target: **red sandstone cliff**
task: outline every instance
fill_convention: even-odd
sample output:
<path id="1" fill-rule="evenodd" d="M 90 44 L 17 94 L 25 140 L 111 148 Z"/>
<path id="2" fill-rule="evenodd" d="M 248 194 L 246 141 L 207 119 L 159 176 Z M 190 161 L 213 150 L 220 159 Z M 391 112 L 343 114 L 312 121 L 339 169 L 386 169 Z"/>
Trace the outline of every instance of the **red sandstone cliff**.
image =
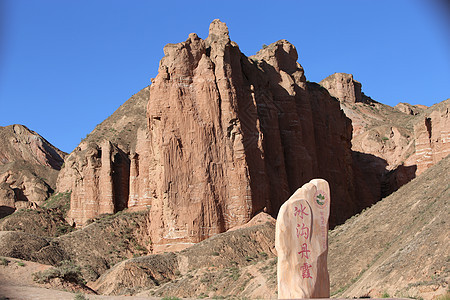
<path id="1" fill-rule="evenodd" d="M 417 173 L 418 175 L 445 157 L 450 154 L 450 99 L 437 104 L 425 111 L 424 116 L 421 116 L 419 121 L 414 125 L 415 145 L 415 154 L 413 158 L 417 164 Z"/>
<path id="2" fill-rule="evenodd" d="M 165 56 L 161 61 L 158 75 L 152 82 L 147 109 L 147 127 L 132 132 L 133 147 L 125 147 L 116 141 L 87 143 L 93 139 L 89 137 L 69 157 L 58 181 L 59 190 L 72 190 L 70 215 L 76 224 L 82 224 L 98 214 L 115 212 L 126 207 L 130 209 L 149 209 L 152 241 L 155 251 L 161 251 L 168 245 L 171 249 L 183 247 L 247 222 L 258 212 L 265 211 L 275 215 L 281 205 L 293 191 L 312 178 L 323 177 L 331 183 L 334 199 L 334 211 L 331 217 L 332 224 L 340 223 L 360 209 L 359 204 L 355 201 L 350 147 L 351 125 L 339 107 L 339 103 L 318 86 L 306 83 L 302 67 L 297 62 L 296 48 L 285 40 L 278 41 L 249 58 L 242 54 L 236 44 L 231 41 L 225 24 L 216 19 L 210 26 L 209 36 L 205 41 L 192 33 L 186 42 L 168 45 L 164 48 Z M 116 185 L 120 185 L 121 196 L 117 198 Z"/>
<path id="3" fill-rule="evenodd" d="M 115 213 L 132 205 L 135 193 L 133 189 L 136 185 L 133 179 L 136 175 L 135 167 L 137 156 L 136 151 L 138 140 L 138 131 L 146 130 L 145 108 L 149 95 L 149 90 L 147 86 L 128 100 L 113 114 L 95 128 L 65 160 L 65 163 L 58 176 L 57 187 L 59 192 L 71 191 L 71 208 L 69 212 L 69 221 L 74 222 L 79 225 L 103 213 Z"/>

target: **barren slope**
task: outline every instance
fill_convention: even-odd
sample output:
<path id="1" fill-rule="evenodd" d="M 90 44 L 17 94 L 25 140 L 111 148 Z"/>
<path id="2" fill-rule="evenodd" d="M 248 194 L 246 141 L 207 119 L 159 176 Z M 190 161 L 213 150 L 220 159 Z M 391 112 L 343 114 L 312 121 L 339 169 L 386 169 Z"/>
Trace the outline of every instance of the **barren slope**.
<path id="1" fill-rule="evenodd" d="M 40 135 L 24 126 L 16 124 L 0 128 L 0 218 L 12 213 L 16 209 L 33 207 L 41 203 L 53 192 L 56 187 L 56 179 L 66 154 L 52 145 Z"/>
<path id="2" fill-rule="evenodd" d="M 429 299 L 438 294 L 444 294 L 448 287 L 449 273 L 449 237 L 450 227 L 448 222 L 449 216 L 450 182 L 450 157 L 448 156 L 440 162 L 412 181 L 359 215 L 352 218 L 331 232 L 330 239 L 330 249 L 329 268 L 332 281 L 332 292 L 335 296 L 356 297 L 367 295 L 374 297 L 387 293 L 392 296 L 401 297 L 413 296 Z"/>

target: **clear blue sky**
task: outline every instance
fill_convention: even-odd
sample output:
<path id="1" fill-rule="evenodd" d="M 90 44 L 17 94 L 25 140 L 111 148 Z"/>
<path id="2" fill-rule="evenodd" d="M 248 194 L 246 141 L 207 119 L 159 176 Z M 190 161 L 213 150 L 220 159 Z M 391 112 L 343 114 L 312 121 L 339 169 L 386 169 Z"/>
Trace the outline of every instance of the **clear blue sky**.
<path id="1" fill-rule="evenodd" d="M 287 39 L 296 46 L 308 80 L 317 82 L 335 72 L 352 73 L 363 85 L 363 91 L 377 101 L 393 106 L 400 102 L 430 105 L 450 98 L 450 16 L 443 1 L 417 0 L 243 1 L 201 1 L 31 0 L 0 0 L 0 126 L 23 124 L 36 131 L 62 150 L 70 153 L 83 138 L 131 96 L 150 83 L 150 78 L 155 77 L 165 44 L 185 41 L 189 33 L 196 32 L 202 39 L 207 37 L 209 23 L 216 17 L 226 22 L 230 30 L 231 39 L 237 42 L 242 52 L 249 56 L 257 52 L 263 44 L 269 44 L 280 39 Z"/>

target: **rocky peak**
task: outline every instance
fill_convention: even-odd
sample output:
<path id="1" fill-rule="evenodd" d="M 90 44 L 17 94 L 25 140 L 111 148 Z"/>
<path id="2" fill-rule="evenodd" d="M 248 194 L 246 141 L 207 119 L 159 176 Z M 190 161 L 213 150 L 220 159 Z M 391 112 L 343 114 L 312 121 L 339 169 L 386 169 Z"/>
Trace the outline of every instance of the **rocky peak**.
<path id="1" fill-rule="evenodd" d="M 292 74 L 300 69 L 303 73 L 303 69 L 297 61 L 298 57 L 296 47 L 286 40 L 283 39 L 269 45 L 262 49 L 255 55 L 250 57 L 252 58 L 266 61 L 271 65 L 278 71 L 282 70 L 288 74 Z"/>
<path id="2" fill-rule="evenodd" d="M 399 111 L 409 115 L 417 115 L 427 108 L 421 105 L 412 105 L 408 103 L 404 103 L 400 102 L 394 108 Z"/>
<path id="3" fill-rule="evenodd" d="M 206 40 L 207 44 L 210 45 L 215 42 L 227 43 L 231 41 L 229 35 L 229 31 L 227 26 L 226 23 L 222 22 L 218 19 L 214 19 L 210 25 L 209 30 L 209 35 L 207 39 Z"/>
<path id="4" fill-rule="evenodd" d="M 245 223 L 258 212 L 265 211 L 275 215 L 281 205 L 295 189 L 315 176 L 334 177 L 340 181 L 351 181 L 351 171 L 335 159 L 346 161 L 351 166 L 350 144 L 351 130 L 348 121 L 339 109 L 339 104 L 324 93 L 308 93 L 303 69 L 297 61 L 298 55 L 294 46 L 285 40 L 276 42 L 249 59 L 241 53 L 237 45 L 230 41 L 227 25 L 215 19 L 211 24 L 209 37 L 204 41 L 192 33 L 184 43 L 166 45 L 165 56 L 160 63 L 160 71 L 152 84 L 147 110 L 149 124 L 147 148 L 149 167 L 134 178 L 150 197 L 150 213 L 152 236 L 155 251 L 167 250 L 166 245 L 173 247 L 184 246 Z M 337 194 L 342 195 L 341 199 L 350 199 L 352 187 L 343 189 L 346 184 L 331 180 Z M 321 171 L 319 157 L 329 165 Z M 137 197 L 132 201 L 138 205 L 142 200 Z M 333 222 L 338 222 L 342 216 L 335 215 Z M 323 118 L 313 118 L 319 111 Z M 327 123 L 333 119 L 333 127 Z M 145 156 L 136 151 L 141 159 Z M 334 174 L 340 173 L 339 180 Z"/>
<path id="5" fill-rule="evenodd" d="M 346 102 L 350 103 L 361 102 L 363 101 L 361 90 L 361 83 L 353 79 L 353 75 L 344 73 L 334 73 L 318 83 L 329 91 L 330 95 L 336 98 L 341 102 Z"/>
<path id="6" fill-rule="evenodd" d="M 449 130 L 450 126 L 450 99 L 447 99 L 425 110 L 423 114 L 418 116 L 419 121 L 414 125 L 415 147 L 416 151 L 414 157 L 417 163 L 417 174 L 420 174 L 450 154 L 450 134 Z"/>

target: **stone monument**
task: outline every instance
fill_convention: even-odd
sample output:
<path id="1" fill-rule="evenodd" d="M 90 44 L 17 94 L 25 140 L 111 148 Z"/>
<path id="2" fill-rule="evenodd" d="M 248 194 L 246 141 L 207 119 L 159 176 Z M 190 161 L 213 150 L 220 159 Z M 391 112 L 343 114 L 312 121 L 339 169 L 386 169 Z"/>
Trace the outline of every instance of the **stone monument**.
<path id="1" fill-rule="evenodd" d="M 327 181 L 320 179 L 314 179 L 304 185 L 295 192 L 281 207 L 277 217 L 275 245 L 278 255 L 277 275 L 278 283 L 278 299 L 306 298 L 330 298 L 330 285 L 327 265 L 328 243 L 328 221 L 330 209 L 330 193 Z"/>

